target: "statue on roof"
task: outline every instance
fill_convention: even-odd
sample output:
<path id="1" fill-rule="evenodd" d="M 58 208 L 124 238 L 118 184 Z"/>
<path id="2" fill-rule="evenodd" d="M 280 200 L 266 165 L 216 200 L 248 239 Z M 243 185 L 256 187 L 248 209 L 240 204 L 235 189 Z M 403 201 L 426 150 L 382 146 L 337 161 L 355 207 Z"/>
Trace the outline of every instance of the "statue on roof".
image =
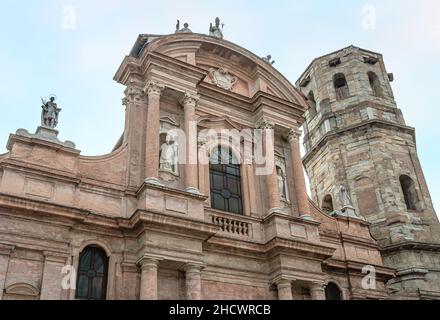
<path id="1" fill-rule="evenodd" d="M 265 56 L 267 57 L 262 57 L 262 60 L 271 65 L 274 65 L 275 61 L 276 60 L 272 60 L 272 56 L 270 55 Z"/>
<path id="2" fill-rule="evenodd" d="M 214 27 L 212 23 L 210 24 L 209 35 L 215 37 L 223 39 L 223 31 L 224 25 L 223 23 L 220 29 L 220 19 L 218 16 L 215 20 L 215 24 Z"/>
<path id="3" fill-rule="evenodd" d="M 49 101 L 45 101 L 44 99 L 41 99 L 43 104 L 42 107 L 41 124 L 44 128 L 45 127 L 53 129 L 57 126 L 58 122 L 58 116 L 61 111 L 60 107 L 59 109 L 56 102 L 55 104 L 56 96 L 52 94 L 49 98 Z"/>
<path id="4" fill-rule="evenodd" d="M 177 20 L 176 29 L 175 33 L 191 33 L 193 32 L 189 29 L 189 25 L 188 23 L 184 23 L 184 26 L 181 30 L 180 27 L 180 20 Z"/>

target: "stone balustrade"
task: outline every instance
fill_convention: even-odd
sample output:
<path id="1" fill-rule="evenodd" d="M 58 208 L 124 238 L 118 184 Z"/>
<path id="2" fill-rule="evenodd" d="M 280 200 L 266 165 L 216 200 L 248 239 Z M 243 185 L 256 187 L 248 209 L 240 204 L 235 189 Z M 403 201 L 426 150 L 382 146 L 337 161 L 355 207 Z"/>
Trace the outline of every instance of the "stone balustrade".
<path id="1" fill-rule="evenodd" d="M 246 222 L 217 215 L 212 215 L 211 218 L 212 219 L 212 223 L 220 227 L 221 231 L 223 232 L 245 237 L 251 237 L 251 224 L 250 224 Z"/>

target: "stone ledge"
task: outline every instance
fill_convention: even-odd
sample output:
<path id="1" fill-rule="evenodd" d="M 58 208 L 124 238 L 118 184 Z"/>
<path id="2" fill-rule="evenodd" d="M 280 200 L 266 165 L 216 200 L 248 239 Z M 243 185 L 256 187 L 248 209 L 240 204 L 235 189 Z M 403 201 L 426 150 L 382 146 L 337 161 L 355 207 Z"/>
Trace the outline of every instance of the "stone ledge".
<path id="1" fill-rule="evenodd" d="M 14 142 L 20 140 L 20 138 L 26 138 L 30 139 L 30 142 L 44 142 L 48 143 L 52 145 L 56 145 L 56 148 L 64 149 L 71 152 L 78 153 L 80 152 L 74 148 L 76 148 L 75 144 L 71 141 L 67 141 L 63 142 L 59 140 L 57 136 L 59 132 L 56 130 L 40 126 L 37 130 L 35 134 L 31 134 L 28 130 L 24 129 L 18 129 L 15 135 L 11 135 L 7 144 L 7 149 L 11 150 Z"/>

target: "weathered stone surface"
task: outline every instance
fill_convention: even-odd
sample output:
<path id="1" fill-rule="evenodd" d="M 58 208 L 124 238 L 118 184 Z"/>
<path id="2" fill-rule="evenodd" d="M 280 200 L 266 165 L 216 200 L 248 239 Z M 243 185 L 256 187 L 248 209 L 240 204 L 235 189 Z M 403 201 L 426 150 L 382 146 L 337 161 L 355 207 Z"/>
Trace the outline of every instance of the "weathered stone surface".
<path id="1" fill-rule="evenodd" d="M 378 54 L 354 47 L 350 47 L 316 59 L 296 83 L 305 96 L 309 97 L 310 109 L 306 113 L 304 128 L 306 132 L 304 143 L 307 151 L 303 161 L 310 179 L 313 200 L 322 208 L 325 199 L 332 198 L 334 210 L 340 210 L 344 205 L 338 196 L 338 186 L 346 184 L 355 211 L 371 223 L 370 229 L 373 236 L 378 242 L 386 265 L 397 269 L 397 277 L 389 282 L 394 298 L 426 298 L 421 292 L 430 292 L 429 297 L 440 299 L 440 277 L 436 261 L 440 259 L 440 241 L 439 224 L 417 154 L 414 129 L 405 125 L 402 113 L 396 105 L 382 56 Z M 335 77 L 345 75 L 346 83 L 345 90 L 350 93 L 344 98 L 338 98 Z M 400 179 L 405 176 L 409 177 L 414 186 L 409 195 L 412 199 L 410 208 L 404 194 L 404 187 Z M 363 249 L 356 248 L 356 256 L 366 261 L 370 259 Z M 415 266 L 423 267 L 426 273 L 411 272 Z M 399 270 L 411 270 L 404 276 L 400 276 Z M 434 281 L 432 283 L 424 282 L 428 278 Z"/>

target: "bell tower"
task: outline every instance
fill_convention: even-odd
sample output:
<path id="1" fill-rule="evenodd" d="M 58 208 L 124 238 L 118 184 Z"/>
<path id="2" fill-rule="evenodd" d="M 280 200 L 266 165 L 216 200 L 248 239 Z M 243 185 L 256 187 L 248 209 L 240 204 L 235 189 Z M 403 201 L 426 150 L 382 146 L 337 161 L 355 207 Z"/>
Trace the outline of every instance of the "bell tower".
<path id="1" fill-rule="evenodd" d="M 393 74 L 387 73 L 382 55 L 351 46 L 318 58 L 311 63 L 296 84 L 307 98 L 310 107 L 306 114 L 304 145 L 306 152 L 303 162 L 309 177 L 313 201 L 331 215 L 347 215 L 345 208 L 350 207 L 371 224 L 370 231 L 379 244 L 385 264 L 396 269 L 396 276 L 389 284 L 389 288 L 396 296 L 404 298 L 440 298 L 440 261 L 440 227 L 418 157 L 416 146 L 415 129 L 406 125 L 401 110 L 397 107 L 390 84 L 393 80 Z"/>

